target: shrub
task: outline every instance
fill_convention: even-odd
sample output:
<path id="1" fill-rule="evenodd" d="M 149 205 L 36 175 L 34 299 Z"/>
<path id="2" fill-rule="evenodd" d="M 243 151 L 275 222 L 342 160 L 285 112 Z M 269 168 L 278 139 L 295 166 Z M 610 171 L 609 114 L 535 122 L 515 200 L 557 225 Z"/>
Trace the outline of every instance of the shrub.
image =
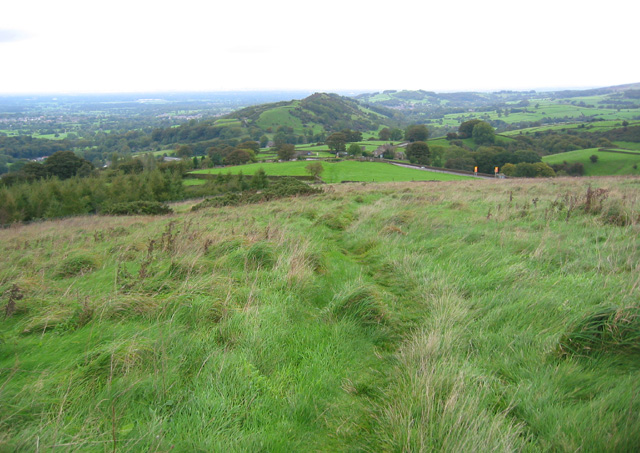
<path id="1" fill-rule="evenodd" d="M 170 207 L 163 203 L 155 201 L 135 201 L 133 202 L 126 202 L 113 204 L 106 206 L 103 210 L 103 214 L 114 215 L 162 215 L 172 213 L 173 211 Z"/>
<path id="2" fill-rule="evenodd" d="M 196 211 L 203 208 L 213 207 L 236 206 L 246 204 L 258 203 L 275 199 L 296 196 L 301 196 L 315 194 L 323 191 L 312 187 L 294 178 L 281 178 L 273 183 L 267 188 L 259 192 L 253 191 L 249 191 L 238 193 L 228 193 L 223 196 L 208 199 L 192 207 L 192 211 Z"/>
<path id="3" fill-rule="evenodd" d="M 563 175 L 565 174 L 571 176 L 580 176 L 584 175 L 584 166 L 581 162 L 569 163 L 565 161 L 561 164 L 555 164 L 550 167 L 557 173 L 555 174 Z"/>

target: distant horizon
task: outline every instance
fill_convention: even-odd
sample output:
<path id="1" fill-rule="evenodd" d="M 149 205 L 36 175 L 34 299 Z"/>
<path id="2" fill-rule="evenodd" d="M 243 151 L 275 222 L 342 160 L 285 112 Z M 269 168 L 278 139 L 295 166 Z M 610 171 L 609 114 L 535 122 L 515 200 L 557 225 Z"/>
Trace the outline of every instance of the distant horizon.
<path id="1" fill-rule="evenodd" d="M 487 93 L 504 92 L 531 92 L 580 91 L 596 89 L 612 88 L 629 85 L 640 85 L 639 81 L 618 84 L 608 85 L 579 85 L 509 88 L 483 89 L 452 89 L 402 88 L 352 89 L 337 89 L 333 90 L 325 89 L 277 88 L 267 88 L 263 89 L 255 88 L 221 90 L 223 89 L 196 89 L 174 90 L 170 89 L 158 90 L 86 91 L 50 91 L 0 92 L 0 97 L 47 96 L 92 96 L 125 95 L 164 94 L 171 95 L 233 93 L 301 93 L 332 93 L 344 95 L 354 95 L 388 91 L 420 91 L 433 92 L 441 94 L 467 92 Z"/>

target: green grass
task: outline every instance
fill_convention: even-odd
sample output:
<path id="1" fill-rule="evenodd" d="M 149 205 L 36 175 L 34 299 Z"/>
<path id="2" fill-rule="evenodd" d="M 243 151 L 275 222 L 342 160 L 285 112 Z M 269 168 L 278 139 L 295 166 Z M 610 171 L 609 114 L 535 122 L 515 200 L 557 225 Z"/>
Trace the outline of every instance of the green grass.
<path id="1" fill-rule="evenodd" d="M 267 110 L 261 114 L 256 123 L 261 129 L 273 128 L 274 132 L 275 132 L 278 126 L 285 126 L 293 128 L 296 133 L 302 133 L 304 128 L 300 119 L 290 114 L 291 111 L 298 107 L 299 103 L 295 101 L 292 105 L 277 107 Z"/>
<path id="2" fill-rule="evenodd" d="M 565 161 L 569 163 L 578 162 L 584 164 L 585 176 L 618 175 L 639 175 L 640 171 L 636 168 L 633 168 L 634 165 L 640 168 L 640 153 L 635 155 L 631 154 L 604 152 L 598 151 L 597 148 L 578 150 L 546 156 L 544 156 L 542 161 L 550 165 L 555 164 L 560 164 Z M 597 155 L 598 159 L 597 163 L 592 163 L 589 157 L 593 155 Z"/>
<path id="3" fill-rule="evenodd" d="M 634 142 L 615 141 L 617 142 L 613 142 L 614 144 L 620 148 L 625 149 L 640 151 L 640 143 Z"/>
<path id="4" fill-rule="evenodd" d="M 329 153 L 329 147 L 326 145 L 312 146 L 307 144 L 296 146 L 296 149 L 302 151 L 307 151 L 312 152 L 314 157 L 318 153 L 318 157 L 335 157 L 333 154 Z M 401 142 L 394 142 L 374 140 L 367 140 L 359 142 L 354 142 L 366 151 L 372 154 L 376 149 L 382 145 L 391 143 L 392 144 L 397 144 Z M 347 147 L 351 145 L 351 142 Z"/>
<path id="5" fill-rule="evenodd" d="M 42 139 L 59 140 L 62 140 L 66 138 L 68 134 L 69 133 L 63 132 L 62 132 L 58 134 L 36 134 L 38 133 L 31 135 L 35 138 Z"/>
<path id="6" fill-rule="evenodd" d="M 547 118 L 564 120 L 571 123 L 582 123 L 588 117 L 593 117 L 612 122 L 620 122 L 624 120 L 633 120 L 637 115 L 637 109 L 621 109 L 621 110 L 605 108 L 597 104 L 597 100 L 604 99 L 604 96 L 587 98 L 547 100 L 531 100 L 530 105 L 526 107 L 526 111 L 511 113 L 507 115 L 499 115 L 495 110 L 489 111 L 481 111 L 465 114 L 458 113 L 445 115 L 443 119 L 443 125 L 456 126 L 463 121 L 476 118 L 486 120 L 500 120 L 509 124 L 523 122 L 535 122 Z M 574 105 L 566 101 L 573 101 L 580 102 L 582 100 L 589 106 Z M 508 108 L 524 109 L 515 104 Z M 550 129 L 550 126 L 541 126 L 542 130 Z M 538 109 L 534 106 L 539 103 Z"/>
<path id="7" fill-rule="evenodd" d="M 0 229 L 0 308 L 5 313 L 11 297 L 15 305 L 10 315 L 0 314 L 0 450 L 153 451 L 634 451 L 640 442 L 639 247 L 640 184 L 637 177 L 536 180 L 463 181 L 417 184 L 403 183 L 331 186 L 322 194 L 234 208 L 214 208 L 188 213 L 189 202 L 174 206 L 177 213 L 166 217 L 80 217 Z M 601 190 L 587 206 L 588 187 Z"/>
<path id="8" fill-rule="evenodd" d="M 608 121 L 599 121 L 586 123 L 578 122 L 568 124 L 566 123 L 552 125 L 548 125 L 530 128 L 526 128 L 512 131 L 505 131 L 500 135 L 511 136 L 525 134 L 550 130 L 561 131 L 570 129 L 583 128 L 589 132 L 598 132 L 621 128 L 622 124 L 622 120 L 612 120 Z M 640 125 L 640 122 L 636 121 L 629 121 L 629 125 L 633 126 Z M 618 146 L 626 147 L 623 144 Z M 632 142 L 623 142 L 627 144 Z"/>
<path id="9" fill-rule="evenodd" d="M 428 144 L 431 146 L 442 146 L 447 148 L 451 145 L 450 141 L 443 138 L 428 139 Z M 509 137 L 506 137 L 501 135 L 496 135 L 495 140 L 495 146 L 503 146 L 514 140 Z M 472 138 L 468 138 L 466 139 L 461 139 L 464 145 L 472 149 L 476 149 L 478 146 Z"/>
<path id="10" fill-rule="evenodd" d="M 328 183 L 338 183 L 342 181 L 379 182 L 406 181 L 424 181 L 433 180 L 444 181 L 468 179 L 468 177 L 400 167 L 385 163 L 371 162 L 342 161 L 340 162 L 322 162 L 324 169 L 321 178 Z M 260 163 L 237 166 L 194 171 L 195 174 L 237 174 L 241 172 L 245 175 L 252 175 L 261 168 L 270 176 L 309 176 L 305 168 L 310 163 L 307 161 L 295 161 L 293 162 L 269 163 Z"/>
<path id="11" fill-rule="evenodd" d="M 243 125 L 241 121 L 236 119 L 231 119 L 223 118 L 221 119 L 217 119 L 214 123 L 214 125 L 219 126 L 239 127 Z"/>

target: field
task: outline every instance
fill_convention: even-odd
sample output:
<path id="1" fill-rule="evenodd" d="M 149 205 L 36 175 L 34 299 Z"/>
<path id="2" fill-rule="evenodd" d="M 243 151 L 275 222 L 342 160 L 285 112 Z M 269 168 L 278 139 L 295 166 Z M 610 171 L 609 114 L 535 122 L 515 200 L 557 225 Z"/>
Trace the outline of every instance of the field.
<path id="1" fill-rule="evenodd" d="M 607 96 L 595 96 L 588 98 L 552 99 L 532 99 L 525 108 L 515 104 L 506 106 L 511 109 L 523 110 L 507 114 L 500 114 L 495 110 L 485 110 L 479 106 L 476 111 L 464 114 L 458 113 L 444 115 L 441 121 L 436 119 L 435 123 L 450 126 L 456 126 L 464 121 L 476 118 L 486 120 L 500 120 L 509 124 L 523 122 L 536 122 L 544 118 L 557 119 L 563 119 L 568 123 L 577 123 L 582 124 L 586 118 L 593 117 L 610 122 L 620 122 L 625 119 L 631 121 L 638 118 L 638 109 L 624 109 L 620 110 L 598 106 L 598 101 L 605 100 Z M 575 105 L 569 102 L 581 102 L 585 102 L 585 106 Z M 550 127 L 543 126 L 537 129 L 549 129 Z M 566 123 L 559 127 L 567 127 Z"/>
<path id="2" fill-rule="evenodd" d="M 556 154 L 543 157 L 543 162 L 550 165 L 563 163 L 565 161 L 569 163 L 579 162 L 583 164 L 586 176 L 612 175 L 640 175 L 640 170 L 636 167 L 640 166 L 640 151 L 636 154 L 622 153 L 606 152 L 600 151 L 596 148 L 579 150 Z M 598 159 L 596 163 L 592 163 L 589 157 L 593 155 L 597 155 Z"/>
<path id="3" fill-rule="evenodd" d="M 220 208 L 189 212 L 190 202 L 173 206 L 178 213 L 164 217 L 82 217 L 0 229 L 0 287 L 4 316 L 0 317 L 0 451 L 170 451 L 634 451 L 640 443 L 640 251 L 639 247 L 640 182 L 639 178 L 559 178 L 548 181 L 522 180 L 429 182 L 328 186 L 323 194 L 234 208 Z"/>
<path id="4" fill-rule="evenodd" d="M 346 148 L 352 144 L 359 145 L 363 150 L 367 152 L 372 153 L 379 147 L 386 144 L 397 145 L 402 142 L 383 141 L 377 140 L 365 140 L 365 141 L 349 143 Z M 327 157 L 333 157 L 333 155 L 329 154 L 329 147 L 326 145 L 318 145 L 320 146 L 304 144 L 296 146 L 296 150 L 301 151 L 307 151 L 312 152 L 315 157 L 315 152 L 320 152 L 324 151 L 327 153 Z M 322 158 L 322 155 L 318 156 Z"/>
<path id="5" fill-rule="evenodd" d="M 385 163 L 370 162 L 342 161 L 340 162 L 322 162 L 324 169 L 321 178 L 328 183 L 338 183 L 344 181 L 375 182 L 414 181 L 427 181 L 432 180 L 443 181 L 467 179 L 470 177 L 400 167 Z M 202 170 L 197 170 L 191 173 L 198 174 L 237 174 L 241 172 L 245 175 L 252 175 L 261 168 L 269 175 L 276 176 L 310 176 L 305 167 L 311 162 L 307 161 L 296 161 L 292 162 L 272 163 L 260 163 Z"/>
<path id="6" fill-rule="evenodd" d="M 595 132 L 606 131 L 622 127 L 622 120 L 613 120 L 611 121 L 598 121 L 587 123 L 576 123 L 566 124 L 566 123 L 528 128 L 502 132 L 501 135 L 510 136 L 525 134 L 526 135 L 537 132 L 550 130 L 557 131 L 564 131 L 570 129 L 583 128 L 589 132 Z M 636 121 L 629 121 L 629 126 L 635 126 L 640 125 L 640 122 Z"/>

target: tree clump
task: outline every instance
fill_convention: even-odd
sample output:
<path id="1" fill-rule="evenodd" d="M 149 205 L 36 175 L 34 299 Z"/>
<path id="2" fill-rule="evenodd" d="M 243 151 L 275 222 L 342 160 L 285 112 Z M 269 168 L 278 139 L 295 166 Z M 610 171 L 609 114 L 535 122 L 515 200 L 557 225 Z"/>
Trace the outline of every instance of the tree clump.
<path id="1" fill-rule="evenodd" d="M 406 155 L 408 159 L 411 163 L 417 164 L 428 165 L 430 164 L 430 152 L 429 147 L 426 142 L 421 141 L 417 141 L 408 145 L 406 149 Z"/>
<path id="2" fill-rule="evenodd" d="M 495 133 L 493 128 L 488 122 L 481 121 L 474 126 L 472 132 L 472 137 L 477 145 L 487 145 L 495 143 Z"/>
<path id="3" fill-rule="evenodd" d="M 412 142 L 423 141 L 427 140 L 429 136 L 429 131 L 426 126 L 422 125 L 411 125 L 406 129 L 405 134 L 405 140 Z"/>

